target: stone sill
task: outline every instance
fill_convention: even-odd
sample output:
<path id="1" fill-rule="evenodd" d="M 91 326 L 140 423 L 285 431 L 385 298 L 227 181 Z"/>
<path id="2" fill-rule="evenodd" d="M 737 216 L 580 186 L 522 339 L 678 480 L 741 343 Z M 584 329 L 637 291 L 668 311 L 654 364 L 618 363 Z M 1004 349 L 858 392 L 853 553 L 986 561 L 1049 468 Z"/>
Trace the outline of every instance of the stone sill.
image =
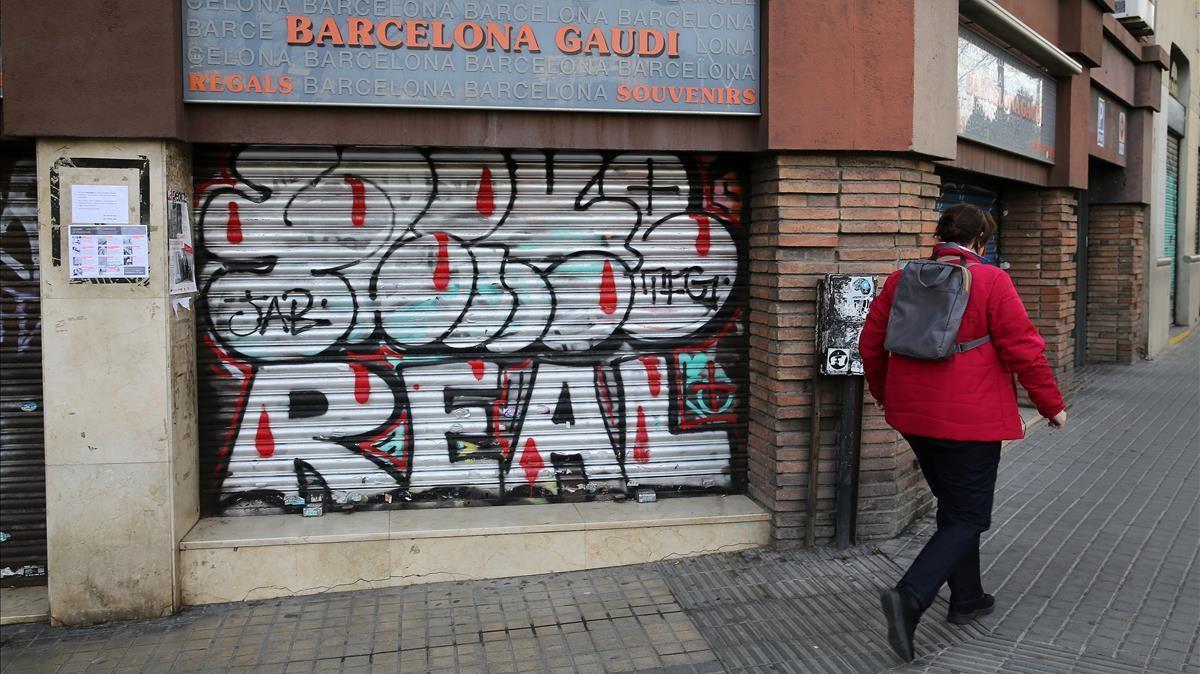
<path id="1" fill-rule="evenodd" d="M 569 504 L 420 509 L 327 514 L 317 518 L 306 518 L 299 515 L 276 515 L 201 519 L 181 541 L 179 549 L 184 550 L 410 539 L 446 538 L 696 525 L 760 521 L 769 522 L 770 514 L 744 495 L 665 499 L 650 504 L 606 502 Z"/>
<path id="2" fill-rule="evenodd" d="M 184 605 L 241 601 L 449 581 L 493 579 L 630 565 L 766 546 L 770 541 L 770 515 L 745 496 L 666 499 L 653 504 L 615 502 L 534 506 L 513 506 L 328 514 L 316 519 L 290 515 L 203 519 L 187 534 L 180 546 L 180 585 Z"/>
<path id="3" fill-rule="evenodd" d="M 0 625 L 7 625 L 36 622 L 47 622 L 49 614 L 48 587 L 44 586 L 14 587 L 0 588 Z"/>

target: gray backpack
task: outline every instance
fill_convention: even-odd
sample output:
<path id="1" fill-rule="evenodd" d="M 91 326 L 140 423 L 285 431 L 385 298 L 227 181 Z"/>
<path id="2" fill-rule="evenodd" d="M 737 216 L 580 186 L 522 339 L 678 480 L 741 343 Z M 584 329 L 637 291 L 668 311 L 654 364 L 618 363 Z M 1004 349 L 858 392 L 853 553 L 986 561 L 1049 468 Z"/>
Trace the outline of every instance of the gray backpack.
<path id="1" fill-rule="evenodd" d="M 976 348 L 990 341 L 990 335 L 964 343 L 957 343 L 957 336 L 971 289 L 971 267 L 977 263 L 969 262 L 964 265 L 949 261 L 958 257 L 943 257 L 939 259 L 909 262 L 904 268 L 891 307 L 885 341 L 885 349 L 889 352 L 923 360 L 939 361 Z"/>

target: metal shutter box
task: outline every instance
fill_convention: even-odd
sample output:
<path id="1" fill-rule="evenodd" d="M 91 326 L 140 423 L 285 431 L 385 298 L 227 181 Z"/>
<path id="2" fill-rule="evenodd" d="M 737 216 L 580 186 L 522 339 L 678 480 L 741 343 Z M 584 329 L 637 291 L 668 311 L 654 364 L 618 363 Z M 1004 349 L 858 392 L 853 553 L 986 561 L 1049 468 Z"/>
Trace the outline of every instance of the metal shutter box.
<path id="1" fill-rule="evenodd" d="M 744 473 L 748 272 L 741 163 L 730 157 L 524 151 L 448 151 L 379 147 L 248 147 L 198 147 L 194 199 L 200 260 L 199 338 L 203 495 L 206 512 L 239 513 L 298 509 L 299 499 L 340 508 L 576 501 L 608 498 L 648 487 L 662 494 L 730 491 Z"/>

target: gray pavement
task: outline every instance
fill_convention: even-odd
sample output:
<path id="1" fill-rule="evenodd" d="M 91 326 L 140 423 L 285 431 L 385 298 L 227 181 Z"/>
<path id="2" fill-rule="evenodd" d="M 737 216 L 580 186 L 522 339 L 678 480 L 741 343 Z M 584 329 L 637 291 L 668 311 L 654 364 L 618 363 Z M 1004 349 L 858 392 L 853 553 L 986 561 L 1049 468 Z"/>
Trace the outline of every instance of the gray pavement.
<path id="1" fill-rule="evenodd" d="M 893 583 L 933 529 L 929 517 L 892 542 L 842 551 L 751 551 L 630 567 L 495 581 L 462 582 L 190 608 L 177 617 L 80 629 L 25 625 L 0 627 L 0 672 L 333 672 L 718 672 L 722 671 L 849 672 L 1200 672 L 1200 355 L 1200 337 L 1194 337 L 1154 362 L 1125 367 L 1090 368 L 1082 373 L 1070 398 L 1071 427 L 1058 433 L 1041 426 L 1003 452 L 993 529 L 984 542 L 985 586 L 998 597 L 997 612 L 973 625 L 959 628 L 944 623 L 945 597 L 929 611 L 918 630 L 918 662 L 900 663 L 887 648 L 877 604 L 877 588 Z"/>

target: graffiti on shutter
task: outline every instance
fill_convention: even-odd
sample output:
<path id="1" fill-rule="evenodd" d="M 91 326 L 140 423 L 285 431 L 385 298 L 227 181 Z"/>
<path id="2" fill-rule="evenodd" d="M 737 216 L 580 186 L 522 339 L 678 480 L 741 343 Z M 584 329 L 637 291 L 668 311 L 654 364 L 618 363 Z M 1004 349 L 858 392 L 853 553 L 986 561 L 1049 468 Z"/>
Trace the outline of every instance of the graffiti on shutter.
<path id="1" fill-rule="evenodd" d="M 201 255 L 201 405 L 205 507 L 210 511 L 263 510 L 304 500 L 367 506 L 409 501 L 536 502 L 585 499 L 644 486 L 666 491 L 729 490 L 745 440 L 745 235 L 740 167 L 730 159 L 650 154 L 579 154 L 540 152 L 450 152 L 368 147 L 334 148 L 252 146 L 201 151 L 195 194 Z"/>
<path id="2" fill-rule="evenodd" d="M 39 286 L 36 163 L 32 146 L 4 146 L 0 151 L 0 586 L 31 582 L 46 582 L 46 530 L 40 293 Z"/>

